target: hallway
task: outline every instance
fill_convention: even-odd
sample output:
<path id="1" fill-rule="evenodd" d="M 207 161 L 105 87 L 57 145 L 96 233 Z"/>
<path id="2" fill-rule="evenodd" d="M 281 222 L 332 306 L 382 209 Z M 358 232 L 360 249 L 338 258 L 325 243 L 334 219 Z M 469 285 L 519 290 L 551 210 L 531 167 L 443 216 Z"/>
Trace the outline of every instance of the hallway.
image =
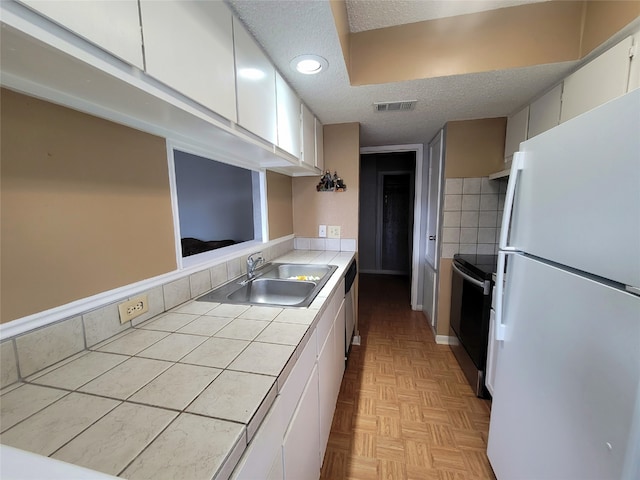
<path id="1" fill-rule="evenodd" d="M 389 480 L 466 480 L 495 479 L 485 453 L 489 421 L 489 402 L 474 396 L 448 346 L 435 344 L 433 335 L 422 312 L 415 312 L 410 309 L 408 277 L 361 274 L 359 308 L 361 346 L 353 346 L 342 383 L 320 479 Z"/>

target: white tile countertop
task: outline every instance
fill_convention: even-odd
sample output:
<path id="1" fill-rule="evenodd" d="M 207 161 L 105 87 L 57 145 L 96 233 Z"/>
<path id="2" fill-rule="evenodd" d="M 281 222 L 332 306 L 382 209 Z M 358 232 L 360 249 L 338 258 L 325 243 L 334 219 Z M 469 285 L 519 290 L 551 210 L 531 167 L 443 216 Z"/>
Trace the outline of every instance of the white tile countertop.
<path id="1" fill-rule="evenodd" d="M 227 479 L 266 415 L 314 329 L 327 299 L 338 286 L 355 253 L 294 250 L 273 262 L 331 264 L 339 267 L 308 309 L 237 305 L 190 301 L 119 334 L 4 389 L 0 398 L 0 443 L 57 460 L 106 474 L 132 479 Z M 13 449 L 3 449 L 3 478 L 13 478 L 9 472 L 20 472 L 20 467 L 12 462 Z"/>

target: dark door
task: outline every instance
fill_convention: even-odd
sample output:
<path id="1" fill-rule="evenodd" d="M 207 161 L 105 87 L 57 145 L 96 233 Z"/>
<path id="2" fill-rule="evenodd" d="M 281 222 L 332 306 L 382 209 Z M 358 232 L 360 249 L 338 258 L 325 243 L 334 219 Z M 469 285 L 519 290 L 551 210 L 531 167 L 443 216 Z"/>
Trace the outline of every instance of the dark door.
<path id="1" fill-rule="evenodd" d="M 413 216 L 413 192 L 412 175 L 408 173 L 392 174 L 387 173 L 382 175 L 380 238 L 380 269 L 389 272 L 407 274 L 411 271 Z"/>

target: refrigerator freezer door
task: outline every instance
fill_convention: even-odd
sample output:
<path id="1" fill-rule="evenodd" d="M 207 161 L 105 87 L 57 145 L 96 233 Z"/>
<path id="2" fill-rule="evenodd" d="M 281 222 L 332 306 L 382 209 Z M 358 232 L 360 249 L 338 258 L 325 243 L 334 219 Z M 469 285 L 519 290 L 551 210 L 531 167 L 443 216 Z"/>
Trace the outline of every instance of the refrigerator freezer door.
<path id="1" fill-rule="evenodd" d="M 631 286 L 640 287 L 640 93 L 639 89 L 560 125 L 521 144 L 523 164 L 515 194 L 509 243 L 515 249 Z"/>
<path id="2" fill-rule="evenodd" d="M 637 398 L 640 385 L 640 298 L 625 292 L 521 255 L 514 255 L 509 258 L 504 316 L 506 336 L 497 366 L 488 443 L 488 455 L 498 480 L 534 479 L 547 480 L 630 479 L 627 473 L 639 463 L 631 424 L 639 406 Z"/>

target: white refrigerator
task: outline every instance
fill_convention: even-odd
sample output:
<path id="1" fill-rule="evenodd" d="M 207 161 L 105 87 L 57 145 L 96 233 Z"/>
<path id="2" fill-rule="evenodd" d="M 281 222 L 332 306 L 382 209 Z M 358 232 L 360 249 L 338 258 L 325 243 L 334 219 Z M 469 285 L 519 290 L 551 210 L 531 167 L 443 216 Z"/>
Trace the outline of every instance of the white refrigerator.
<path id="1" fill-rule="evenodd" d="M 495 377 L 488 379 L 494 389 L 487 454 L 498 480 L 640 480 L 640 90 L 636 90 L 522 143 L 512 165 L 501 232 L 496 294 L 496 313 L 489 343 L 488 368 L 494 367 Z"/>

